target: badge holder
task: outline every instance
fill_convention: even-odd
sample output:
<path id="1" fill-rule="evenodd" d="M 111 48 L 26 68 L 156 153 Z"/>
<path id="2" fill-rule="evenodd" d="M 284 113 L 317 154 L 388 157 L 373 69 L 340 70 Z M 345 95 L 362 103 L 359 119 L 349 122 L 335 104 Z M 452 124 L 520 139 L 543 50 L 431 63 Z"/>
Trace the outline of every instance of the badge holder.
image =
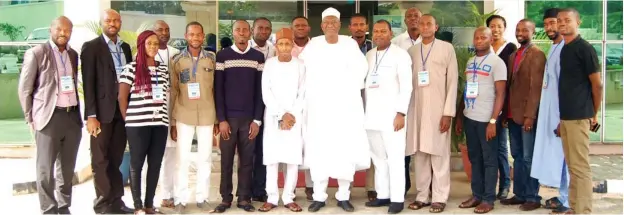
<path id="1" fill-rule="evenodd" d="M 477 98 L 478 94 L 478 83 L 476 82 L 467 82 L 466 89 L 466 98 L 468 98 L 472 99 Z"/>
<path id="2" fill-rule="evenodd" d="M 429 76 L 429 72 L 427 71 L 422 71 L 418 72 L 418 86 L 422 87 L 427 86 L 429 85 L 430 81 Z"/>
<path id="3" fill-rule="evenodd" d="M 61 93 L 66 94 L 73 93 L 74 91 L 74 87 L 73 80 L 72 76 L 63 76 L 60 78 L 61 88 Z"/>
<path id="4" fill-rule="evenodd" d="M 165 95 L 162 87 L 158 86 L 153 86 L 152 89 L 152 98 L 154 103 L 164 103 Z"/>
<path id="5" fill-rule="evenodd" d="M 378 80 L 379 76 L 376 72 L 372 74 L 371 73 L 370 79 L 371 77 L 371 82 L 369 86 L 367 87 L 370 88 L 379 88 L 379 85 Z"/>
<path id="6" fill-rule="evenodd" d="M 201 96 L 200 93 L 199 83 L 188 83 L 187 86 L 189 99 L 192 100 L 198 100 L 200 97 Z"/>

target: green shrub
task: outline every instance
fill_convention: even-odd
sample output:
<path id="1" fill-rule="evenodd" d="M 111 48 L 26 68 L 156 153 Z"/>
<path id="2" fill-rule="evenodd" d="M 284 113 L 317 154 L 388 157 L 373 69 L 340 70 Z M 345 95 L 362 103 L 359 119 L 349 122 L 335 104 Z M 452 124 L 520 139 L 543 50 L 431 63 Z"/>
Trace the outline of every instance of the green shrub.
<path id="1" fill-rule="evenodd" d="M 0 93 L 0 102 L 0 119 L 23 118 L 23 114 L 20 106 L 17 90 L 18 92 L 18 86 L 19 74 L 0 74 Z"/>

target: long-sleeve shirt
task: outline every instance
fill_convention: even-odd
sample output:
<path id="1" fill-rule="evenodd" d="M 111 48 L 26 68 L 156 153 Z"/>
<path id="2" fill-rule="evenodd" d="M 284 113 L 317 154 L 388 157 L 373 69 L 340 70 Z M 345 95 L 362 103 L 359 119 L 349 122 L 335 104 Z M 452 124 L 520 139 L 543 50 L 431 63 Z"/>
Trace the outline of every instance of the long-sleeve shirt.
<path id="1" fill-rule="evenodd" d="M 215 101 L 217 117 L 219 122 L 225 121 L 229 118 L 251 118 L 261 122 L 264 114 L 264 104 L 262 98 L 261 82 L 262 78 L 262 72 L 265 60 L 262 53 L 252 48 L 249 44 L 245 50 L 240 50 L 234 45 L 219 52 L 216 57 L 215 88 Z"/>

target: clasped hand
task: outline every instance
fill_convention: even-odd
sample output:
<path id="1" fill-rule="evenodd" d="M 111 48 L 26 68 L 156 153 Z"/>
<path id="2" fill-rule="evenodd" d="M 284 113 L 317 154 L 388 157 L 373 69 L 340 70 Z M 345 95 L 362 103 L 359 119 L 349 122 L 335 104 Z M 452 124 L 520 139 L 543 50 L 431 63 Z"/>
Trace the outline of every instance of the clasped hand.
<path id="1" fill-rule="evenodd" d="M 292 128 L 296 122 L 296 121 L 295 117 L 291 114 L 289 113 L 285 113 L 282 117 L 279 124 L 279 128 L 282 130 L 288 130 L 292 129 Z"/>

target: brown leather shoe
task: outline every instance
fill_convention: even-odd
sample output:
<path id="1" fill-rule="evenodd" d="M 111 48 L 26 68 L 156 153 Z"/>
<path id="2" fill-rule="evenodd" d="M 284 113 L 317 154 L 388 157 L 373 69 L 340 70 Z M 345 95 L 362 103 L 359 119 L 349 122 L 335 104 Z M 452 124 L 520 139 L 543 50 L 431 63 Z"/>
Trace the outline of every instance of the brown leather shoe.
<path id="1" fill-rule="evenodd" d="M 520 205 L 519 209 L 523 211 L 532 211 L 537 209 L 541 207 L 541 204 L 538 202 L 526 202 L 521 205 Z"/>
<path id="2" fill-rule="evenodd" d="M 313 196 L 312 196 L 314 192 L 313 193 L 313 188 L 310 188 L 306 187 L 305 189 L 306 199 L 309 201 L 313 201 Z"/>
<path id="3" fill-rule="evenodd" d="M 515 195 L 514 197 L 507 199 L 500 200 L 500 203 L 503 205 L 520 205 L 525 203 L 525 201 L 523 200 L 518 199 Z"/>

